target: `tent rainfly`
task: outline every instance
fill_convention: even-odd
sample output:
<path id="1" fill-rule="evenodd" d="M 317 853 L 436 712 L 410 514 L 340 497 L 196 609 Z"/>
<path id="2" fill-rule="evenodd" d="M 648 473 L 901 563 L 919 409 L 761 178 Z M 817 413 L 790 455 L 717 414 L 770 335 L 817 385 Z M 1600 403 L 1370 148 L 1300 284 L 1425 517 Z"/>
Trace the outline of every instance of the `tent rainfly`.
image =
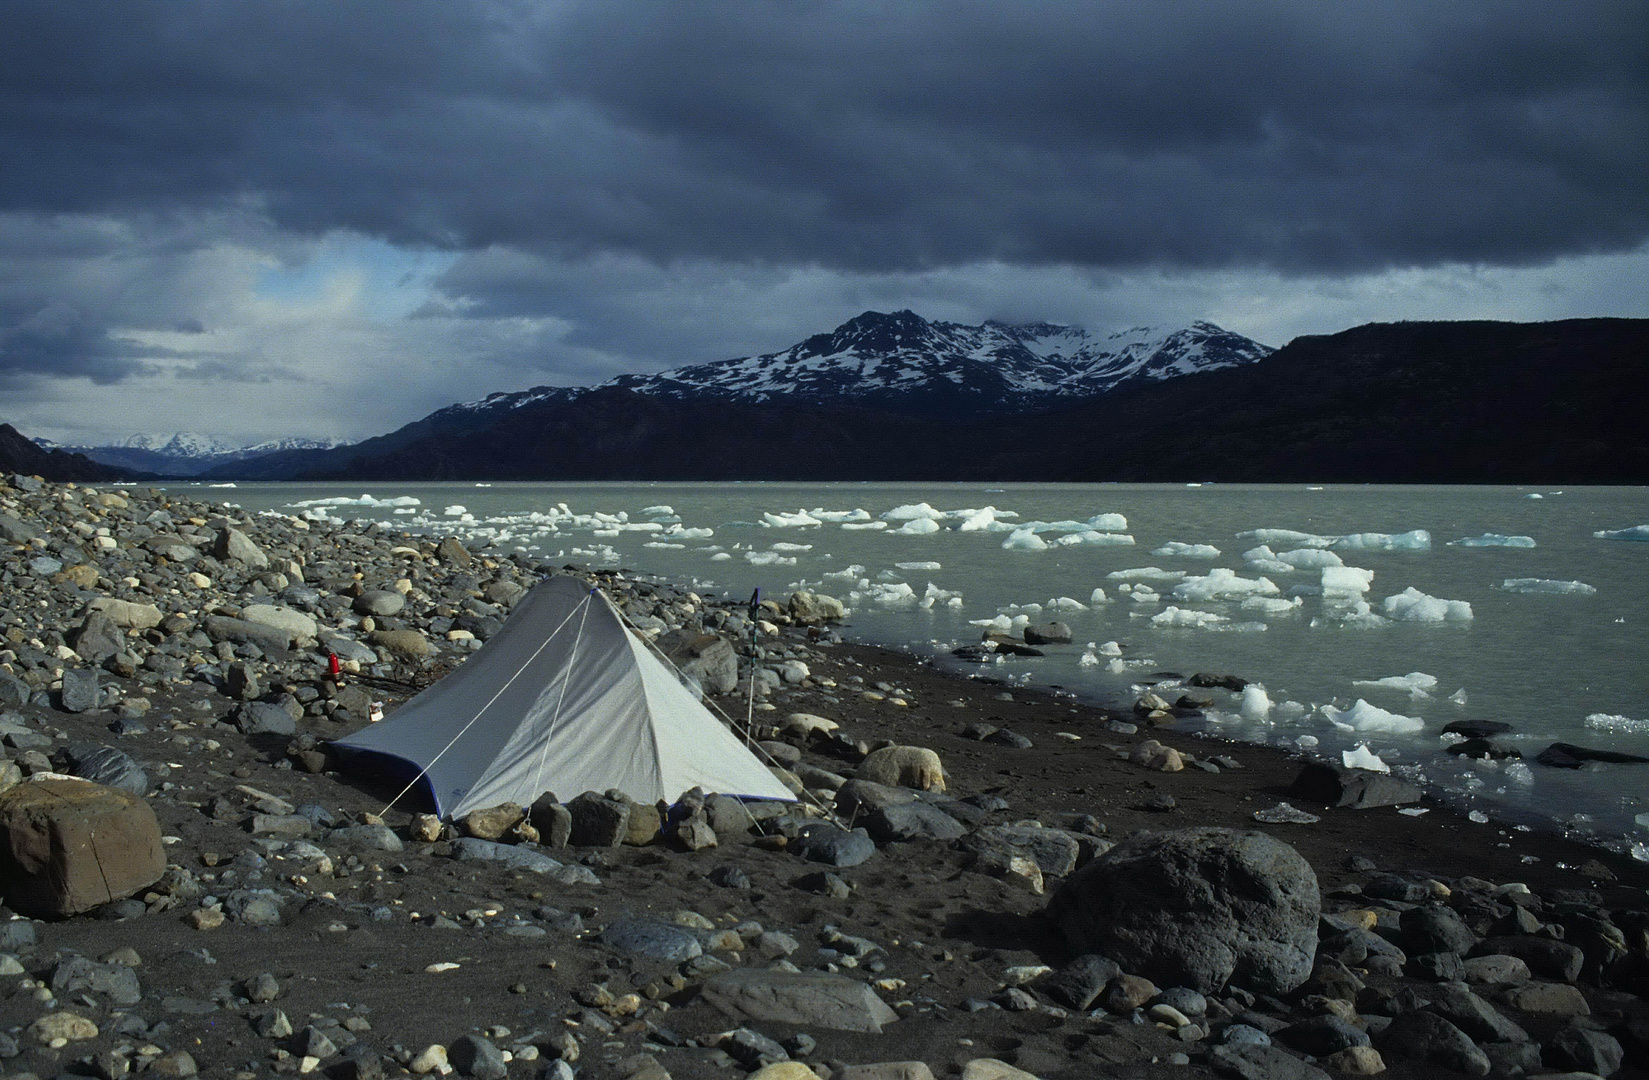
<path id="1" fill-rule="evenodd" d="M 340 748 L 388 756 L 410 765 L 428 788 L 440 816 L 455 818 L 506 802 L 528 805 L 546 791 L 568 798 L 583 792 L 617 789 L 638 802 L 675 801 L 694 786 L 707 792 L 793 801 L 795 797 L 681 682 L 626 624 L 606 595 L 569 575 L 545 579 L 520 601 L 501 629 L 468 662 L 399 708 L 391 717 L 335 742 Z"/>

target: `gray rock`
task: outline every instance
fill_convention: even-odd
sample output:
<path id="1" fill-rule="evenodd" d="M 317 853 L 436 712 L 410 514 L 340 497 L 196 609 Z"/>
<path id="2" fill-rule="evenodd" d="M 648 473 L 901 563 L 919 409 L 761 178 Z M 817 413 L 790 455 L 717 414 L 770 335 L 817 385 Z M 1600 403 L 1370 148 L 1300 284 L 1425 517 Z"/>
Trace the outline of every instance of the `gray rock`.
<path id="1" fill-rule="evenodd" d="M 1508 955 L 1522 960 L 1537 978 L 1554 979 L 1572 983 L 1578 980 L 1585 962 L 1585 953 L 1576 946 L 1548 938 L 1529 935 L 1514 935 L 1484 939 L 1470 949 L 1469 956 Z"/>
<path id="2" fill-rule="evenodd" d="M 143 999 L 136 971 L 125 965 L 112 963 L 104 964 L 95 963 L 83 957 L 75 956 L 59 962 L 51 976 L 51 990 L 59 997 L 86 992 L 105 995 L 113 1005 L 135 1005 Z"/>
<path id="3" fill-rule="evenodd" d="M 473 1035 L 463 1035 L 453 1041 L 448 1047 L 448 1062 L 463 1076 L 474 1077 L 478 1080 L 505 1080 L 510 1070 L 499 1048 L 487 1038 Z"/>
<path id="4" fill-rule="evenodd" d="M 234 713 L 234 724 L 244 735 L 293 735 L 296 731 L 296 723 L 288 711 L 280 705 L 266 702 L 250 702 L 242 705 Z"/>
<path id="5" fill-rule="evenodd" d="M 1608 1033 L 1571 1024 L 1546 1042 L 1543 1055 L 1546 1064 L 1554 1068 L 1595 1074 L 1602 1077 L 1610 1076 L 1621 1068 L 1624 1060 L 1624 1051 L 1620 1042 Z"/>
<path id="6" fill-rule="evenodd" d="M 875 843 L 864 829 L 856 829 L 850 832 L 828 823 L 819 823 L 804 827 L 789 847 L 790 851 L 804 859 L 842 868 L 859 865 L 875 854 Z"/>
<path id="7" fill-rule="evenodd" d="M 267 557 L 257 544 L 239 530 L 229 526 L 220 528 L 213 542 L 212 553 L 218 560 L 236 562 L 258 570 L 267 569 L 270 565 Z"/>
<path id="8" fill-rule="evenodd" d="M 149 786 L 149 777 L 133 758 L 116 748 L 87 743 L 70 744 L 63 752 L 62 771 L 106 786 L 122 789 L 140 796 L 147 794 Z"/>
<path id="9" fill-rule="evenodd" d="M 628 831 L 631 806 L 626 802 L 609 798 L 594 792 L 585 792 L 566 804 L 571 820 L 570 843 L 577 846 L 616 847 L 623 843 Z"/>
<path id="10" fill-rule="evenodd" d="M 1305 765 L 1289 791 L 1299 799 L 1330 806 L 1361 809 L 1405 804 L 1420 801 L 1424 792 L 1415 784 L 1390 774 L 1313 762 Z"/>
<path id="11" fill-rule="evenodd" d="M 913 789 L 896 787 L 865 780 L 852 779 L 847 781 L 836 790 L 834 804 L 837 815 L 845 820 L 856 821 L 867 817 L 876 811 L 888 807 L 908 805 L 917 801 L 918 795 Z"/>
<path id="12" fill-rule="evenodd" d="M 101 611 L 90 611 L 79 626 L 67 635 L 67 642 L 84 660 L 96 664 L 127 649 L 127 640 L 123 631 L 114 621 Z"/>
<path id="13" fill-rule="evenodd" d="M 539 797 L 527 811 L 528 822 L 539 832 L 541 845 L 553 849 L 564 848 L 569 844 L 572 832 L 572 817 L 570 811 L 556 800 L 553 794 L 546 794 Z"/>
<path id="14" fill-rule="evenodd" d="M 698 682 L 707 694 L 725 694 L 734 690 L 738 684 L 737 655 L 731 643 L 719 635 L 696 632 L 684 629 L 661 635 L 657 643 L 659 648 L 684 675 Z"/>
<path id="15" fill-rule="evenodd" d="M 273 891 L 242 889 L 231 893 L 224 905 L 226 912 L 245 924 L 253 926 L 278 926 L 283 919 L 279 897 Z"/>
<path id="16" fill-rule="evenodd" d="M 391 590 L 367 590 L 353 600 L 352 608 L 357 614 L 378 617 L 388 617 L 397 615 L 405 608 L 405 597 L 399 592 Z"/>
<path id="17" fill-rule="evenodd" d="M 1062 968 L 1044 976 L 1036 982 L 1035 988 L 1074 1010 L 1086 1011 L 1097 1000 L 1109 982 L 1122 974 L 1120 966 L 1108 958 L 1097 954 L 1089 953 L 1078 957 Z"/>
<path id="18" fill-rule="evenodd" d="M 453 857 L 460 861 L 484 861 L 501 863 L 511 868 L 543 874 L 562 868 L 563 864 L 532 849 L 470 837 L 465 837 L 453 842 Z"/>
<path id="19" fill-rule="evenodd" d="M 1244 1080 L 1331 1080 L 1329 1074 L 1274 1046 L 1238 1042 L 1218 1046 L 1210 1053 L 1210 1061 L 1217 1072 Z"/>
<path id="20" fill-rule="evenodd" d="M 23 522 L 20 518 L 10 513 L 0 512 L 0 539 L 10 544 L 17 545 L 25 544 L 36 538 L 40 534 L 33 526 Z"/>
<path id="21" fill-rule="evenodd" d="M 60 697 L 60 703 L 63 710 L 72 713 L 83 713 L 97 708 L 100 703 L 100 688 L 97 673 L 94 669 L 71 668 L 63 670 L 62 687 Z"/>
<path id="22" fill-rule="evenodd" d="M 1465 1033 L 1448 1021 L 1431 1012 L 1415 1011 L 1398 1015 L 1381 1035 L 1378 1047 L 1383 1055 L 1413 1058 L 1478 1077 L 1486 1076 L 1490 1070 L 1490 1060 Z"/>
<path id="23" fill-rule="evenodd" d="M 1529 1034 L 1462 983 L 1444 982 L 1436 986 L 1418 989 L 1417 993 L 1427 999 L 1426 1009 L 1439 1015 L 1459 1028 L 1474 1040 L 1486 1042 L 1522 1042 L 1530 1040 Z"/>
<path id="24" fill-rule="evenodd" d="M 266 651 L 285 651 L 291 643 L 291 635 L 285 630 L 275 627 L 226 616 L 210 615 L 202 623 L 203 632 L 214 642 L 224 642 L 253 644 Z"/>
<path id="25" fill-rule="evenodd" d="M 982 827 L 968 837 L 960 846 L 975 853 L 977 861 L 994 866 L 1000 861 L 1005 867 L 1007 857 L 1016 854 L 1027 855 L 1035 861 L 1043 874 L 1064 877 L 1076 870 L 1082 851 L 1082 841 L 1076 835 L 1061 829 L 1006 825 Z M 1093 844 L 1095 838 L 1083 838 Z"/>
<path id="26" fill-rule="evenodd" d="M 769 969 L 738 969 L 714 975 L 703 985 L 703 999 L 733 1019 L 880 1034 L 884 1025 L 897 1021 L 898 1015 L 878 997 L 869 986 L 843 976 L 813 972 L 787 972 Z"/>
<path id="27" fill-rule="evenodd" d="M 1477 938 L 1456 912 L 1440 904 L 1431 903 L 1403 912 L 1398 920 L 1402 947 L 1412 954 L 1445 952 L 1463 955 L 1476 944 Z"/>
<path id="28" fill-rule="evenodd" d="M 610 923 L 602 933 L 601 941 L 620 951 L 660 961 L 681 962 L 702 955 L 702 947 L 696 936 L 686 929 L 660 922 L 638 919 L 621 919 Z"/>
<path id="29" fill-rule="evenodd" d="M 1279 994 L 1294 990 L 1310 975 L 1316 950 L 1321 898 L 1312 868 L 1293 848 L 1263 833 L 1216 828 L 1194 828 L 1132 837 L 1081 869 L 1055 895 L 1047 910 L 1074 949 L 1110 956 L 1126 970 L 1163 985 L 1184 985 L 1208 994 L 1231 981 L 1257 991 Z"/>
<path id="30" fill-rule="evenodd" d="M 247 981 L 244 988 L 247 998 L 254 1003 L 267 1003 L 276 999 L 280 992 L 280 985 L 272 974 L 265 972 L 253 977 Z"/>
<path id="31" fill-rule="evenodd" d="M 1282 1029 L 1277 1034 L 1277 1038 L 1292 1048 L 1315 1057 L 1323 1057 L 1350 1047 L 1369 1045 L 1370 1041 L 1366 1032 L 1337 1016 L 1324 1014 L 1307 1018 Z"/>
<path id="32" fill-rule="evenodd" d="M 917 801 L 902 805 L 890 806 L 874 811 L 865 820 L 865 826 L 872 837 L 879 842 L 921 840 L 955 840 L 967 834 L 966 827 L 936 807 Z"/>
<path id="33" fill-rule="evenodd" d="M 732 1058 L 748 1069 L 754 1070 L 768 1064 L 789 1059 L 789 1055 L 779 1043 L 748 1028 L 740 1028 L 721 1037 L 717 1045 Z"/>
<path id="34" fill-rule="evenodd" d="M 1034 645 L 1057 643 L 1068 643 L 1072 641 L 1072 630 L 1068 624 L 1058 621 L 1051 621 L 1043 624 L 1027 625 L 1024 630 L 1024 639 L 1027 644 Z"/>
<path id="35" fill-rule="evenodd" d="M 25 705 L 29 702 L 31 694 L 28 686 L 19 680 L 8 672 L 0 672 L 0 705 L 19 707 Z"/>
<path id="36" fill-rule="evenodd" d="M 333 841 L 396 854 L 404 850 L 404 843 L 400 838 L 389 826 L 380 824 L 360 824 L 334 829 L 327 835 Z"/>
<path id="37" fill-rule="evenodd" d="M 46 556 L 36 556 L 28 561 L 28 566 L 30 570 L 36 577 L 47 578 L 57 573 L 63 569 L 63 562 L 57 559 Z"/>

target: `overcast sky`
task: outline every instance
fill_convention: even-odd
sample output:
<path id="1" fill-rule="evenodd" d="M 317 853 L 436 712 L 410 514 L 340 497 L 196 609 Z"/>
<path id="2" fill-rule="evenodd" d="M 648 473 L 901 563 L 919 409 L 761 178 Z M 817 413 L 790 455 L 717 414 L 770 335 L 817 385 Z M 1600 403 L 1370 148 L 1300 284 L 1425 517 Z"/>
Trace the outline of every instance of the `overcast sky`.
<path id="1" fill-rule="evenodd" d="M 182 428 L 242 441 L 288 434 L 361 438 L 484 394 L 780 349 L 868 309 L 910 308 L 930 318 L 1068 321 L 1097 329 L 1209 319 L 1270 344 L 1379 319 L 1649 316 L 1649 24 L 1641 0 L 1301 2 L 694 2 L 117 2 L 4 2 L 0 40 L 0 416 L 28 434 L 79 442 Z"/>

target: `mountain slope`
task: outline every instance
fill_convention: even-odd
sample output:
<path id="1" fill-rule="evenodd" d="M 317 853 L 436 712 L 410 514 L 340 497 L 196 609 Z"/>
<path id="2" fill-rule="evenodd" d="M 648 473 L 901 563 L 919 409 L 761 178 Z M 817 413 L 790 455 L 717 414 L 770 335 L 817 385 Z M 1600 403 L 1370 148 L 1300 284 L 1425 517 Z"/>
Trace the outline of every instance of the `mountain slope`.
<path id="1" fill-rule="evenodd" d="M 614 386 L 500 410 L 444 410 L 395 433 L 346 448 L 264 458 L 261 478 L 366 479 L 813 479 L 1269 481 L 1567 483 L 1646 483 L 1649 474 L 1649 320 L 1596 319 L 1530 324 L 1484 322 L 1371 324 L 1333 335 L 1298 338 L 1262 361 L 1155 382 L 1138 381 L 1054 411 L 953 421 L 844 404 L 818 404 L 786 398 L 763 403 L 713 398 L 679 400 Z"/>
<path id="2" fill-rule="evenodd" d="M 0 473 L 14 473 L 28 476 L 37 475 L 47 480 L 59 482 L 105 481 L 133 478 L 133 473 L 98 463 L 81 454 L 41 447 L 8 424 L 0 424 Z"/>
<path id="3" fill-rule="evenodd" d="M 592 389 L 621 388 L 662 399 L 679 401 L 717 399 L 749 403 L 848 404 L 915 415 L 955 418 L 1033 411 L 1109 391 L 1120 385 L 1251 363 L 1271 353 L 1268 347 L 1204 321 L 1179 330 L 1138 327 L 1102 336 L 1077 327 L 1043 324 L 1014 325 L 991 321 L 977 326 L 929 321 L 907 310 L 887 314 L 868 311 L 825 334 L 815 335 L 781 352 L 693 365 L 651 375 L 623 375 Z M 493 412 L 576 399 L 589 390 L 543 387 L 450 407 L 452 411 Z"/>
<path id="4" fill-rule="evenodd" d="M 337 441 L 288 438 L 244 446 L 229 444 L 191 432 L 177 432 L 169 438 L 138 434 L 114 444 L 99 446 L 61 446 L 44 439 L 33 440 L 45 449 L 58 449 L 81 454 L 97 462 L 121 468 L 170 477 L 193 477 L 225 464 L 247 461 L 274 453 L 308 449 L 328 449 L 338 445 Z"/>

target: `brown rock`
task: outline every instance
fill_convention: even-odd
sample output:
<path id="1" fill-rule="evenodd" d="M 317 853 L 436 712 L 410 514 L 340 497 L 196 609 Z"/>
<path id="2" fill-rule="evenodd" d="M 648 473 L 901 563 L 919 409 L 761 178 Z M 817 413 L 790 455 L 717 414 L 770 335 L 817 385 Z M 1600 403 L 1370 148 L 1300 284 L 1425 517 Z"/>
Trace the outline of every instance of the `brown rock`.
<path id="1" fill-rule="evenodd" d="M 20 784 L 0 794 L 0 881 L 4 882 L 7 903 L 20 913 L 43 918 L 67 917 L 131 895 L 159 880 L 166 868 L 159 825 L 151 808 L 142 798 L 125 791 L 83 781 L 43 780 Z"/>
<path id="2" fill-rule="evenodd" d="M 525 811 L 519 804 L 508 802 L 496 806 L 474 811 L 460 820 L 460 824 L 466 835 L 489 841 L 497 840 L 525 818 Z"/>
<path id="3" fill-rule="evenodd" d="M 657 840 L 661 832 L 662 824 L 660 813 L 656 807 L 651 805 L 635 804 L 631 807 L 623 843 L 630 846 L 645 846 Z"/>
<path id="4" fill-rule="evenodd" d="M 438 816 L 431 814 L 414 814 L 409 827 L 409 835 L 412 840 L 421 842 L 432 843 L 440 839 L 443 824 Z"/>

